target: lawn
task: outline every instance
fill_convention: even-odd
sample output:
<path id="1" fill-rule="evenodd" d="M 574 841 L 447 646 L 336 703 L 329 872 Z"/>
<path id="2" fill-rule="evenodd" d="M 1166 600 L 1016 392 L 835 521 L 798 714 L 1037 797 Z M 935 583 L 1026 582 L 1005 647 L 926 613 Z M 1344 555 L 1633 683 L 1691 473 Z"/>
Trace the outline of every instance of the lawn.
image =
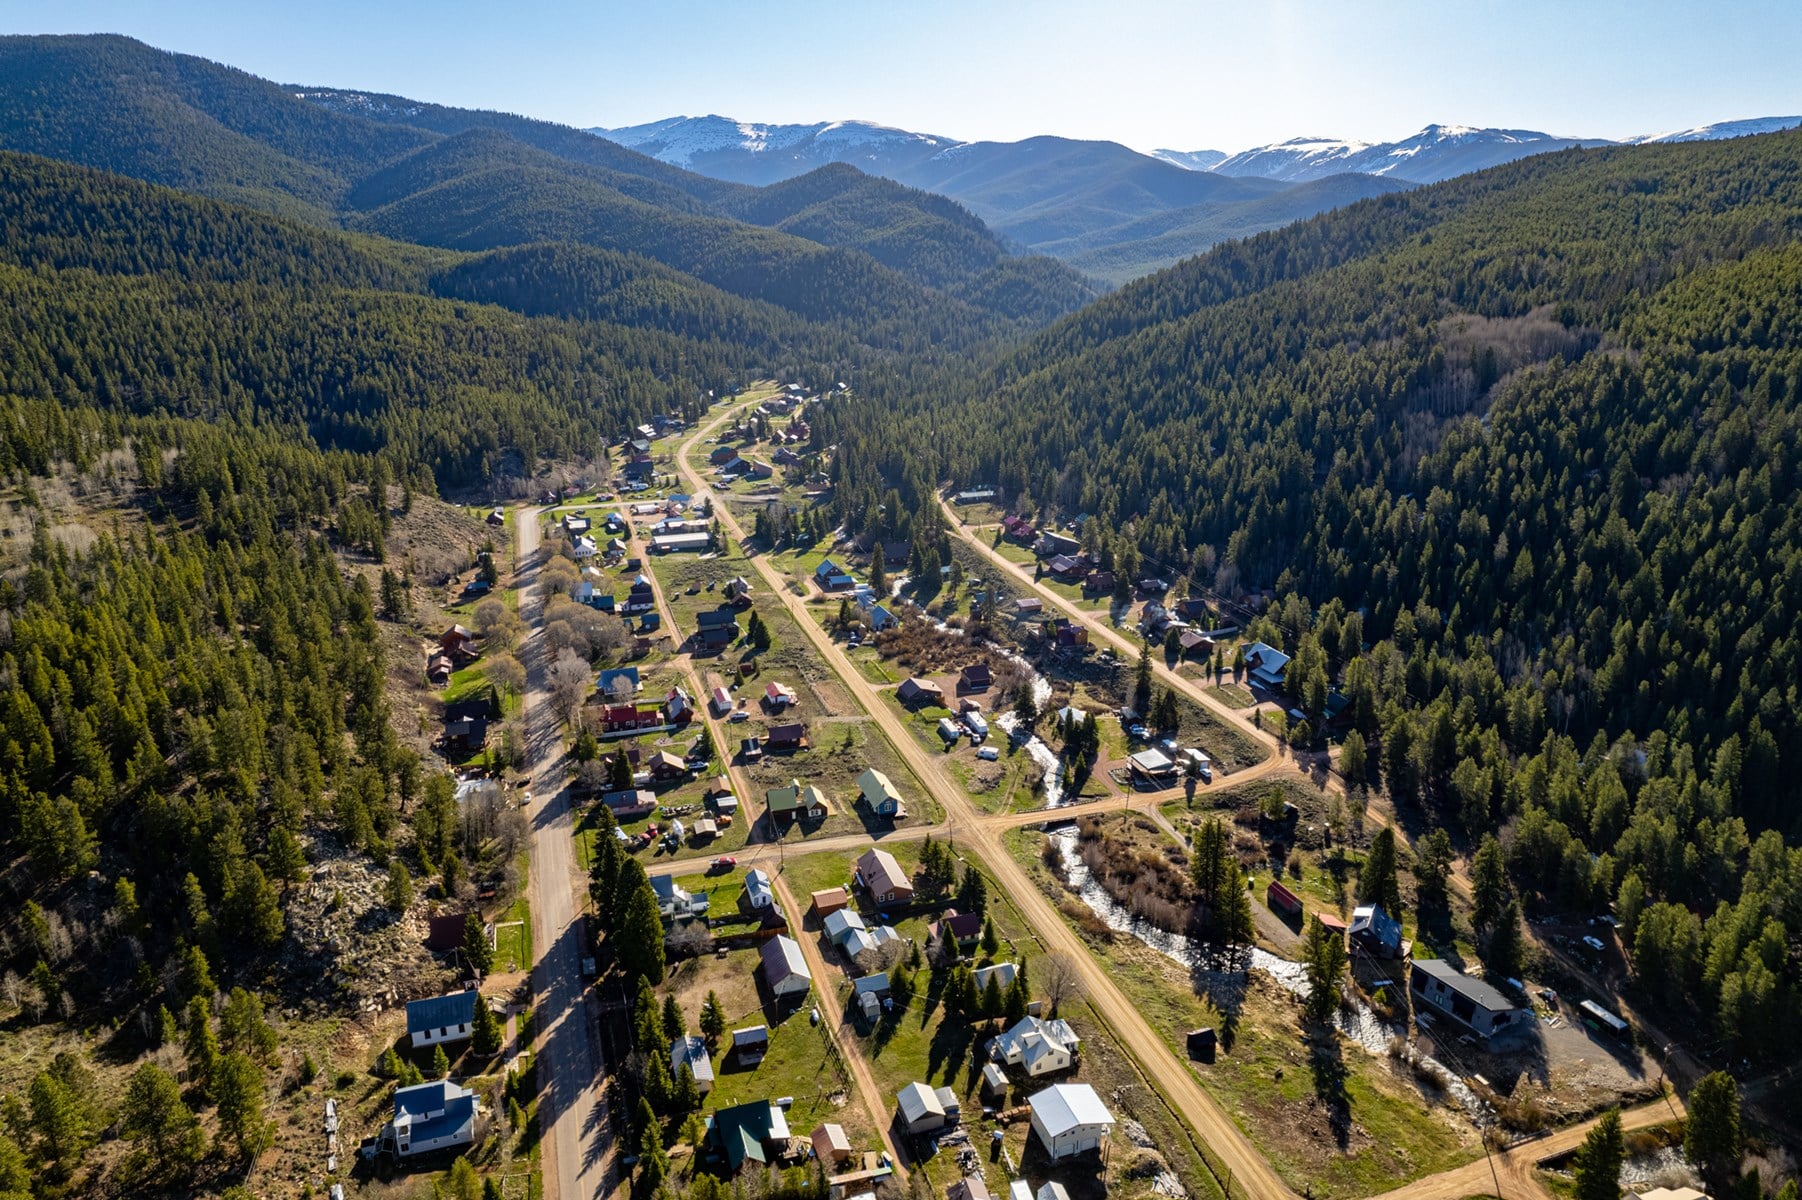
<path id="1" fill-rule="evenodd" d="M 1027 830 L 1008 833 L 1009 850 L 1061 909 L 1134 1006 L 1182 1057 L 1181 1031 L 1207 1025 L 1221 1032 L 1222 1051 L 1214 1065 L 1194 1065 L 1196 1076 L 1294 1189 L 1330 1199 L 1370 1195 L 1466 1162 L 1481 1149 L 1474 1129 L 1453 1113 L 1429 1107 L 1407 1071 L 1347 1043 L 1335 1055 L 1316 1061 L 1300 1038 L 1294 998 L 1261 975 L 1252 973 L 1224 1012 L 1197 993 L 1187 968 L 1129 936 L 1114 934 L 1085 917 L 1087 912 L 1054 878 L 1040 857 L 1041 835 Z M 1316 1071 L 1323 1080 L 1337 1077 L 1352 1118 L 1342 1140 L 1333 1131 L 1316 1096 Z"/>
<path id="2" fill-rule="evenodd" d="M 1234 709 L 1247 709 L 1257 703 L 1251 692 L 1238 683 L 1223 683 L 1205 688 L 1205 693 Z"/>
<path id="3" fill-rule="evenodd" d="M 497 920 L 495 966 L 496 971 L 529 970 L 534 960 L 530 910 L 526 897 L 523 892 Z M 528 877 L 529 855 L 521 853 L 521 878 Z"/>

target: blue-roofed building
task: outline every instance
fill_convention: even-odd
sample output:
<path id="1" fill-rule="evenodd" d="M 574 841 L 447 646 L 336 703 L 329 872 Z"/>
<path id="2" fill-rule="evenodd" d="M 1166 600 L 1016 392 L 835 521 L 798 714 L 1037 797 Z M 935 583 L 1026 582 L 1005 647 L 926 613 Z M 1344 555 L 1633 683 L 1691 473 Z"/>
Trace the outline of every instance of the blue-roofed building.
<path id="1" fill-rule="evenodd" d="M 600 672 L 597 683 L 597 691 L 604 695 L 612 695 L 615 682 L 622 679 L 630 683 L 633 693 L 638 691 L 641 686 L 639 671 L 636 667 L 608 668 Z"/>
<path id="2" fill-rule="evenodd" d="M 394 1115 L 379 1137 L 376 1148 L 390 1151 L 401 1158 L 475 1144 L 479 1109 L 474 1092 L 444 1080 L 397 1089 L 394 1096 Z"/>
<path id="3" fill-rule="evenodd" d="M 417 1048 L 470 1039 L 476 1003 L 481 999 L 473 989 L 435 997 L 412 1001 L 406 1005 L 407 1029 L 411 1046 Z"/>
<path id="4" fill-rule="evenodd" d="M 825 559 L 815 569 L 815 580 L 823 590 L 830 592 L 854 588 L 855 580 L 842 568 L 829 559 Z"/>

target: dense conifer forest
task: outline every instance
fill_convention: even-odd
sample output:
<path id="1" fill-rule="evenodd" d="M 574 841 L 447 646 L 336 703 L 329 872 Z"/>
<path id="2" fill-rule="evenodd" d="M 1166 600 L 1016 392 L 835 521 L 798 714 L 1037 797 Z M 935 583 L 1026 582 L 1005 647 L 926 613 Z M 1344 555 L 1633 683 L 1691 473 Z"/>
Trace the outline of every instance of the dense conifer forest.
<path id="1" fill-rule="evenodd" d="M 1777 1050 L 1797 1003 L 1793 948 L 1802 936 L 1797 815 L 1802 809 L 1802 720 L 1797 719 L 1802 583 L 1802 138 L 1794 134 L 1646 151 L 1563 151 L 1404 195 L 1381 198 L 1221 249 L 1125 288 L 1033 338 L 992 368 L 880 383 L 829 410 L 823 436 L 840 444 L 841 508 L 853 528 L 937 523 L 931 491 L 942 481 L 995 484 L 1023 512 L 1091 516 L 1082 538 L 1125 572 L 1173 573 L 1224 599 L 1267 588 L 1253 631 L 1296 656 L 1286 686 L 1316 727 L 1331 689 L 1342 689 L 1370 751 L 1368 778 L 1478 845 L 1501 832 L 1515 887 L 1534 911 L 1589 916 L 1615 905 L 1648 997 L 1694 1011 L 1750 1054 Z"/>

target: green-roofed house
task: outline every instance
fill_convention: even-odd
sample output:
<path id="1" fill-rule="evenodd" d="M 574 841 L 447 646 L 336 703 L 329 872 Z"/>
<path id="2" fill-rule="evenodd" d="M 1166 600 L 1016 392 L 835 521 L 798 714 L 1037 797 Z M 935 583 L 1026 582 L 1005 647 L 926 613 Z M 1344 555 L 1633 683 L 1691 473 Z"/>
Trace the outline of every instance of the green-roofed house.
<path id="1" fill-rule="evenodd" d="M 889 777 L 885 773 L 870 767 L 860 774 L 857 780 L 863 801 L 879 816 L 893 820 L 904 819 L 907 815 L 906 805 Z"/>
<path id="2" fill-rule="evenodd" d="M 719 1110 L 707 1119 L 708 1134 L 721 1151 L 731 1172 L 738 1172 L 747 1161 L 765 1164 L 782 1153 L 791 1136 L 783 1110 L 766 1100 L 758 1100 Z"/>
<path id="3" fill-rule="evenodd" d="M 801 785 L 798 780 L 791 780 L 790 787 L 770 789 L 766 795 L 769 814 L 772 819 L 791 819 L 798 817 L 811 820 L 825 818 L 827 811 L 825 795 L 817 788 L 811 785 Z"/>

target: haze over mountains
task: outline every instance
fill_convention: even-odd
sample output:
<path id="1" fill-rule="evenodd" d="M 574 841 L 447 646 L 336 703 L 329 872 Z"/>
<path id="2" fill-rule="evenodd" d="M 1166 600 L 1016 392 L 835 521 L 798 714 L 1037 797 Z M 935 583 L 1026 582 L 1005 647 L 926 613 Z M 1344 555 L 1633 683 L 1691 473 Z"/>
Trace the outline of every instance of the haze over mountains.
<path id="1" fill-rule="evenodd" d="M 1581 145 L 1612 145 L 1607 139 L 1561 137 L 1533 131 L 1432 124 L 1406 139 L 1383 143 L 1304 137 L 1228 155 L 1216 150 L 1138 152 L 1118 143 L 1042 136 L 1015 142 L 968 142 L 856 120 L 772 126 L 712 115 L 590 131 L 674 165 L 716 178 L 764 185 L 832 163 L 850 163 L 859 169 L 958 200 L 1000 233 L 1037 252 L 1055 255 L 1088 274 L 1118 283 L 1201 251 L 1223 239 L 1255 233 L 1386 191 L 1444 180 L 1525 157 Z M 1709 140 L 1794 127 L 1802 118 L 1777 116 L 1628 139 L 1633 144 L 1671 140 Z"/>

